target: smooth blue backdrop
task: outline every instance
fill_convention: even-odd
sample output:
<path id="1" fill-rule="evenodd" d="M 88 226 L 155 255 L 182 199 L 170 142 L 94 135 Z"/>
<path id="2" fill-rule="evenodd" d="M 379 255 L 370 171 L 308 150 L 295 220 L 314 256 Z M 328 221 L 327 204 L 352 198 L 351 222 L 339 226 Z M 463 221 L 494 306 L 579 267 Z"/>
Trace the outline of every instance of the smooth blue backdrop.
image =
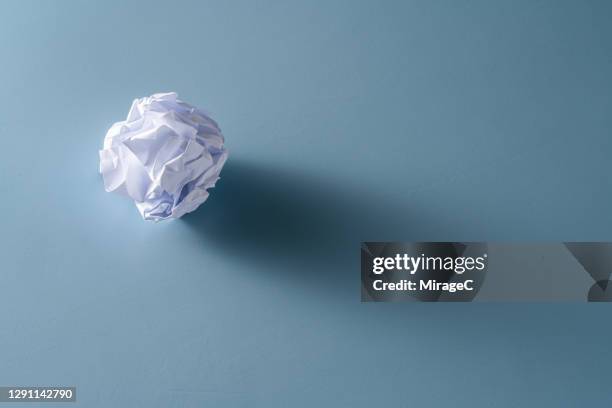
<path id="1" fill-rule="evenodd" d="M 601 406 L 611 403 L 611 308 L 606 304 L 360 304 L 359 298 L 359 242 L 363 240 L 612 240 L 612 3 L 607 1 L 198 1 L 1 1 L 0 6 L 0 257 L 0 385 L 77 385 L 79 407 L 228 407 Z M 207 109 L 222 125 L 231 154 L 224 176 L 203 208 L 181 220 L 156 224 L 142 222 L 131 201 L 104 192 L 96 158 L 107 127 L 125 116 L 133 98 L 172 89 L 185 100 Z"/>

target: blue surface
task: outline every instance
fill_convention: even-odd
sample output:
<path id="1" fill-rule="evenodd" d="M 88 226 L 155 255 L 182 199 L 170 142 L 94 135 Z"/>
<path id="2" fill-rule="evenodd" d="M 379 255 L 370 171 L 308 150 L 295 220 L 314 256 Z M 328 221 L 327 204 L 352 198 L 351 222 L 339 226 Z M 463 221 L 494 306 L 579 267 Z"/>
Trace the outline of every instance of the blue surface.
<path id="1" fill-rule="evenodd" d="M 0 295 L 0 385 L 76 385 L 82 407 L 133 407 L 494 406 L 601 406 L 611 403 L 610 306 L 581 304 L 360 304 L 358 243 L 363 240 L 612 240 L 612 6 L 607 1 L 197 2 L 49 2 L 0 2 L 0 150 L 1 270 Z M 222 124 L 231 158 L 207 204 L 178 222 L 144 223 L 130 201 L 104 192 L 98 169 L 97 151 L 111 122 L 123 119 L 133 98 L 173 89 L 185 100 L 207 109 Z"/>

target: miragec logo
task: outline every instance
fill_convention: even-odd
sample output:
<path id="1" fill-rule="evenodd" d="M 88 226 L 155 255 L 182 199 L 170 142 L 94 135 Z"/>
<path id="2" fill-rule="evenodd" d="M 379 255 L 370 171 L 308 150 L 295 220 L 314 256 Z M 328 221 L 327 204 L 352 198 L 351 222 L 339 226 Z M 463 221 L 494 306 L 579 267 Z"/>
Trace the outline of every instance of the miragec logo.
<path id="1" fill-rule="evenodd" d="M 480 271 L 485 270 L 488 256 L 486 253 L 479 257 L 454 257 L 426 256 L 423 254 L 417 257 L 405 254 L 398 254 L 393 257 L 375 257 L 372 261 L 372 273 L 379 275 L 385 272 L 394 270 L 405 271 L 413 275 L 419 271 L 452 271 L 458 274 L 462 274 L 467 271 L 471 271 L 475 270 Z"/>

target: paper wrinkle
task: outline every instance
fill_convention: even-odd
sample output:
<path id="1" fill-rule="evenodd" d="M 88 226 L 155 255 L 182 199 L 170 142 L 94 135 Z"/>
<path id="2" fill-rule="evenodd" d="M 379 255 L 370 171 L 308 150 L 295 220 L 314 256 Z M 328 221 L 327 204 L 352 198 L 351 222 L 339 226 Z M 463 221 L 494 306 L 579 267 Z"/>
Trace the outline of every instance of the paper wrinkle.
<path id="1" fill-rule="evenodd" d="M 105 191 L 125 195 L 133 199 L 138 210 L 145 220 L 159 221 L 170 218 L 178 218 L 194 210 L 209 197 L 208 189 L 214 187 L 229 153 L 224 146 L 224 137 L 217 123 L 201 110 L 180 100 L 175 92 L 156 94 L 134 100 L 125 121 L 114 123 L 104 138 L 103 149 L 99 151 L 100 164 L 99 169 L 104 181 Z"/>

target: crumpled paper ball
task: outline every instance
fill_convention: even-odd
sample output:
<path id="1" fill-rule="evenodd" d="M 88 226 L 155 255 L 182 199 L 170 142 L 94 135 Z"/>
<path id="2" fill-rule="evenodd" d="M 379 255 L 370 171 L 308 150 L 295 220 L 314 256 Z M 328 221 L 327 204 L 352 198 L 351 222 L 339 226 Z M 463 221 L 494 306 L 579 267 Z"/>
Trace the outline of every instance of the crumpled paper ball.
<path id="1" fill-rule="evenodd" d="M 116 192 L 131 198 L 144 219 L 156 221 L 179 217 L 194 210 L 209 197 L 208 189 L 214 186 L 229 154 L 224 146 L 224 138 L 216 122 L 199 109 L 179 100 L 176 93 L 159 93 L 151 96 L 134 100 L 126 120 L 113 124 L 105 136 L 103 149 L 99 151 L 100 169 L 107 192 Z"/>

